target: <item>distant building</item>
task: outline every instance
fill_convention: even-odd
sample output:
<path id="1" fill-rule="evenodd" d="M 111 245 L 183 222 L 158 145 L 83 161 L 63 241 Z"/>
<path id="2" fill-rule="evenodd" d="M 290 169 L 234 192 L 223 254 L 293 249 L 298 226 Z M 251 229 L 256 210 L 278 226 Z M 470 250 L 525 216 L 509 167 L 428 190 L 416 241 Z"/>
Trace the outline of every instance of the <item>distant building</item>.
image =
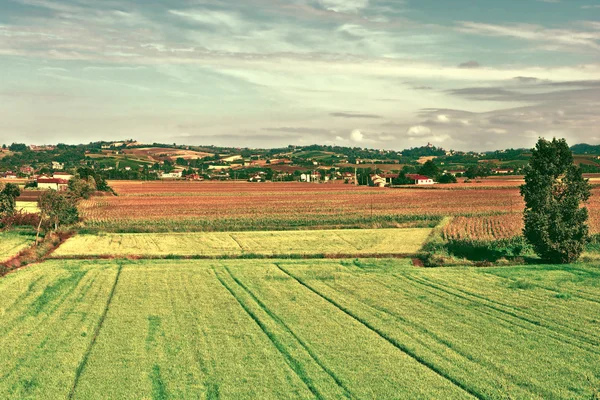
<path id="1" fill-rule="evenodd" d="M 65 172 L 54 172 L 52 178 L 57 179 L 62 179 L 68 181 L 72 179 L 73 177 L 73 175 L 69 173 Z"/>
<path id="2" fill-rule="evenodd" d="M 160 174 L 160 178 L 163 179 L 178 179 L 182 178 L 182 171 L 175 171 L 173 172 Z"/>
<path id="3" fill-rule="evenodd" d="M 56 162 L 57 161 L 52 161 L 51 165 L 53 170 L 63 170 L 64 168 L 64 163 Z"/>
<path id="4" fill-rule="evenodd" d="M 38 189 L 53 190 L 60 191 L 67 190 L 68 186 L 68 181 L 64 179 L 48 178 L 37 178 Z"/>
<path id="5" fill-rule="evenodd" d="M 445 170 L 444 173 L 449 174 L 455 176 L 461 175 L 461 176 L 465 174 L 466 172 L 466 170 L 462 169 L 458 169 L 456 170 Z"/>
<path id="6" fill-rule="evenodd" d="M 427 176 L 416 174 L 408 174 L 405 176 L 409 179 L 413 180 L 416 185 L 431 185 L 435 183 L 432 178 L 427 177 Z"/>
<path id="7" fill-rule="evenodd" d="M 491 170 L 493 172 L 491 173 L 500 174 L 507 174 L 514 173 L 514 169 L 510 168 L 495 168 Z"/>
<path id="8" fill-rule="evenodd" d="M 391 185 L 393 182 L 398 176 L 397 174 L 371 174 L 370 177 L 372 184 L 375 186 L 383 187 Z"/>
<path id="9" fill-rule="evenodd" d="M 24 166 L 20 167 L 20 172 L 23 174 L 28 175 L 28 176 L 33 174 L 34 173 L 34 169 L 30 166 Z"/>
<path id="10" fill-rule="evenodd" d="M 348 172 L 346 172 L 342 174 L 342 179 L 343 177 L 344 182 L 349 183 L 355 183 L 356 179 L 356 177 L 354 173 Z"/>

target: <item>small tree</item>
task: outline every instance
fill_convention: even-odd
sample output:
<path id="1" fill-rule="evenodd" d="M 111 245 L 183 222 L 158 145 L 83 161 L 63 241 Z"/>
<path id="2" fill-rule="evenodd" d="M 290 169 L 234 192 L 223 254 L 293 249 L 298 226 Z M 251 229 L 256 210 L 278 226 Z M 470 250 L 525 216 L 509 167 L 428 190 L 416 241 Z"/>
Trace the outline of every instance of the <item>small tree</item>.
<path id="1" fill-rule="evenodd" d="M 68 185 L 69 193 L 68 191 L 68 195 L 76 199 L 88 199 L 93 193 L 96 189 L 95 180 L 93 184 L 83 179 L 79 178 L 79 176 L 76 176 L 69 180 Z M 88 178 L 93 180 L 93 177 Z"/>
<path id="2" fill-rule="evenodd" d="M 441 175 L 438 180 L 438 183 L 444 184 L 457 183 L 457 179 L 454 175 L 446 173 L 442 175 Z"/>
<path id="3" fill-rule="evenodd" d="M 66 225 L 75 223 L 79 220 L 79 216 L 75 199 L 69 197 L 65 194 L 50 190 L 41 195 L 39 202 L 40 214 L 40 223 L 38 227 L 38 238 L 40 232 L 41 226 L 45 225 L 49 228 L 56 230 L 61 225 Z"/>
<path id="4" fill-rule="evenodd" d="M 418 172 L 419 174 L 432 178 L 432 179 L 438 176 L 440 172 L 440 170 L 436 164 L 431 160 L 427 160 L 421 167 Z"/>
<path id="5" fill-rule="evenodd" d="M 525 169 L 525 184 L 520 188 L 526 204 L 524 215 L 525 228 L 524 235 L 539 256 L 545 261 L 555 263 L 569 263 L 575 261 L 581 254 L 586 244 L 589 240 L 589 230 L 587 225 L 588 213 L 587 208 L 580 206 L 590 198 L 590 184 L 583 177 L 580 167 L 574 165 L 572 153 L 564 139 L 548 141 L 540 138 L 533 150 L 529 164 Z"/>
<path id="6" fill-rule="evenodd" d="M 4 217 L 13 215 L 15 211 L 16 203 L 16 198 L 20 196 L 20 191 L 19 187 L 13 184 L 9 183 L 4 186 L 4 187 L 0 192 L 0 217 Z"/>

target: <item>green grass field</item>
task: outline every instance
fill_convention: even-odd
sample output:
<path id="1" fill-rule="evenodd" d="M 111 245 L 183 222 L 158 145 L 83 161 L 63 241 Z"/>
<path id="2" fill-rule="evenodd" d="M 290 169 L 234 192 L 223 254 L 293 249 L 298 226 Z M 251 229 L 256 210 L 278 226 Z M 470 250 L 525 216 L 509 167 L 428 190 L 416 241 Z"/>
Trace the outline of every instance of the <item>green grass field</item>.
<path id="1" fill-rule="evenodd" d="M 0 232 L 0 263 L 8 260 L 29 246 L 35 241 L 35 237 L 22 232 L 8 231 Z"/>
<path id="2" fill-rule="evenodd" d="M 341 260 L 92 260 L 88 261 L 54 260 L 34 265 L 0 280 L 0 397 L 8 399 L 102 398 L 135 399 L 205 398 L 209 399 L 282 398 L 433 399 L 475 398 L 486 399 L 590 399 L 600 388 L 600 273 L 597 266 L 529 266 L 523 267 L 418 269 L 404 259 L 345 259 Z"/>
<path id="3" fill-rule="evenodd" d="M 39 213 L 40 211 L 38 204 L 38 202 L 29 202 L 17 201 L 16 204 L 16 211 L 19 211 L 25 213 Z"/>
<path id="4" fill-rule="evenodd" d="M 137 256 L 141 254 L 145 256 L 157 257 L 173 255 L 182 256 L 239 256 L 252 254 L 273 256 L 334 254 L 341 254 L 353 256 L 384 254 L 413 254 L 419 251 L 431 233 L 430 228 L 414 228 L 412 229 L 382 229 L 295 231 L 228 232 L 129 234 L 78 235 L 68 240 L 52 255 L 56 257 L 121 256 Z"/>

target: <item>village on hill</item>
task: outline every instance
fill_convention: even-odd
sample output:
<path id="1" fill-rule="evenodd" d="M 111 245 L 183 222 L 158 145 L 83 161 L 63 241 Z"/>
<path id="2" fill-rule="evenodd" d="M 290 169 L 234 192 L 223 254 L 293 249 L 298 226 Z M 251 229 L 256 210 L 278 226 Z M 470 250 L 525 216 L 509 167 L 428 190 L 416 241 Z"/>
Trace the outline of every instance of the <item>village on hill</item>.
<path id="1" fill-rule="evenodd" d="M 146 144 L 133 140 L 98 142 L 85 145 L 28 145 L 15 143 L 2 146 L 0 154 L 0 178 L 17 181 L 29 188 L 62 190 L 66 188 L 69 179 L 82 167 L 90 168 L 105 179 L 116 180 L 225 180 L 254 182 L 285 181 L 366 185 L 383 187 L 401 185 L 431 185 L 437 183 L 454 183 L 458 177 L 466 181 L 494 175 L 518 175 L 529 158 L 528 150 L 518 149 L 500 150 L 492 152 L 463 152 L 443 149 L 430 144 L 401 151 L 314 145 L 271 149 L 230 148 L 210 146 L 185 146 L 158 144 Z M 576 155 L 576 161 L 586 173 L 600 172 L 600 152 L 595 146 L 577 145 L 572 147 Z"/>

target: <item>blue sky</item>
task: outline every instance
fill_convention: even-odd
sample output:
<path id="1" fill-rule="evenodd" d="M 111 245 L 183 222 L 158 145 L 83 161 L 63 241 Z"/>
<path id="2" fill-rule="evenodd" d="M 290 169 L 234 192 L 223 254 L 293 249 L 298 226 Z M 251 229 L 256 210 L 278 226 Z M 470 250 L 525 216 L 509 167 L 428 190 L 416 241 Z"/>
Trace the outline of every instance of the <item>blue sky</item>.
<path id="1" fill-rule="evenodd" d="M 0 142 L 71 143 L 130 138 L 145 142 L 265 147 L 319 143 L 378 148 L 399 149 L 431 143 L 450 149 L 475 150 L 532 146 L 538 137 L 565 137 L 571 143 L 600 143 L 600 3 L 596 0 L 273 0 L 100 0 L 1 0 L 0 9 Z"/>

